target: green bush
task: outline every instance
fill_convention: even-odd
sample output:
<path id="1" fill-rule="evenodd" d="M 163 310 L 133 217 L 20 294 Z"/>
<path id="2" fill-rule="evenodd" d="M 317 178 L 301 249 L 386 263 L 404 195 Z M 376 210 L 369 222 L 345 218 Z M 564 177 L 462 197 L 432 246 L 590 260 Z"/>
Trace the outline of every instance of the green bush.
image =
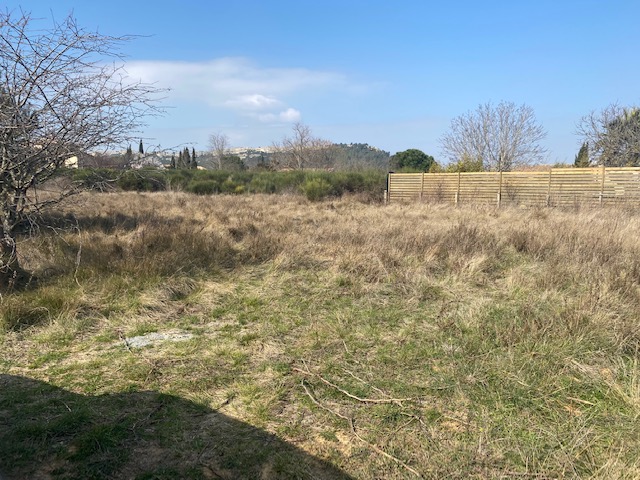
<path id="1" fill-rule="evenodd" d="M 185 169 L 176 169 L 165 172 L 167 179 L 167 185 L 173 190 L 188 190 L 188 186 L 194 178 L 194 174 L 198 172 L 197 171 Z"/>
<path id="2" fill-rule="evenodd" d="M 118 180 L 117 184 L 122 190 L 129 191 L 149 191 L 149 192 L 166 190 L 166 184 L 167 178 L 165 172 L 147 169 L 143 169 L 139 170 L 130 170 L 125 172 Z"/>
<path id="3" fill-rule="evenodd" d="M 278 188 L 276 183 L 274 179 L 270 175 L 264 174 L 257 174 L 259 175 L 254 175 L 247 187 L 247 191 L 251 193 L 258 193 L 273 194 L 277 192 Z"/>
<path id="4" fill-rule="evenodd" d="M 308 180 L 301 186 L 301 190 L 308 200 L 313 201 L 318 201 L 323 199 L 332 194 L 333 189 L 330 183 L 328 183 L 325 179 L 321 178 L 313 178 Z"/>
<path id="5" fill-rule="evenodd" d="M 200 195 L 208 195 L 218 193 L 221 191 L 220 186 L 215 180 L 206 180 L 197 180 L 192 182 L 187 186 L 186 191 L 192 193 Z"/>
<path id="6" fill-rule="evenodd" d="M 381 196 L 386 184 L 386 174 L 375 170 L 351 172 L 347 171 L 330 172 L 322 171 L 289 171 L 285 172 L 267 171 L 253 171 L 193 170 L 185 169 L 169 170 L 147 169 L 123 171 L 103 169 L 81 169 L 73 171 L 67 171 L 63 174 L 88 188 L 97 189 L 104 189 L 112 185 L 128 191 L 161 191 L 169 189 L 204 195 L 220 193 L 235 194 L 255 193 L 272 194 L 303 193 L 308 199 L 317 200 L 331 196 L 340 196 L 344 194 L 369 194 Z"/>
<path id="7" fill-rule="evenodd" d="M 236 190 L 241 184 L 237 182 L 231 176 L 228 178 L 222 183 L 221 188 L 221 192 L 224 193 L 236 193 Z"/>
<path id="8" fill-rule="evenodd" d="M 106 190 L 115 186 L 118 176 L 120 172 L 116 170 L 101 168 L 83 168 L 81 169 L 70 169 L 67 173 L 70 178 L 76 183 L 87 189 L 98 190 Z"/>

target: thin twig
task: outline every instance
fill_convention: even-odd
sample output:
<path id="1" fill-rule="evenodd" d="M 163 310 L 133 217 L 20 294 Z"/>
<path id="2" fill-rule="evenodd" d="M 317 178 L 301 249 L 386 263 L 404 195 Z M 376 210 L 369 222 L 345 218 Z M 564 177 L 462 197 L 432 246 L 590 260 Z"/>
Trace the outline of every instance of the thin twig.
<path id="1" fill-rule="evenodd" d="M 363 403 L 386 404 L 394 404 L 401 405 L 401 402 L 415 400 L 415 397 L 405 398 L 392 398 L 384 399 L 364 398 L 354 395 L 335 384 L 327 380 L 320 375 L 307 370 L 306 371 L 295 367 L 291 370 L 317 378 L 322 382 L 331 387 L 337 390 L 346 396 Z"/>
<path id="2" fill-rule="evenodd" d="M 544 474 L 538 473 L 516 472 L 510 471 L 506 471 L 502 473 L 510 477 L 524 477 L 537 478 L 546 480 L 550 480 L 556 477 L 550 477 Z"/>
<path id="3" fill-rule="evenodd" d="M 387 397 L 390 396 L 380 389 L 370 384 L 361 378 L 357 376 L 352 372 L 349 370 L 343 368 L 343 372 L 344 371 L 355 379 L 368 386 L 381 394 L 387 396 Z"/>
<path id="4" fill-rule="evenodd" d="M 355 427 L 353 423 L 353 419 L 333 410 L 326 406 L 321 404 L 313 395 L 309 390 L 306 385 L 303 379 L 301 383 L 307 395 L 312 401 L 315 405 L 322 409 L 327 411 L 332 414 L 347 421 L 349 424 L 353 433 L 355 433 Z"/>
<path id="5" fill-rule="evenodd" d="M 303 379 L 301 383 L 307 395 L 315 405 L 322 409 L 331 413 L 336 416 L 345 420 L 348 422 L 352 433 L 357 439 L 379 454 L 396 463 L 415 475 L 419 478 L 424 478 L 420 473 L 398 458 L 384 451 L 384 450 L 361 437 L 356 431 L 353 419 L 331 409 L 320 403 L 313 395 L 307 387 Z"/>
<path id="6" fill-rule="evenodd" d="M 419 478 L 424 478 L 420 473 L 404 462 L 396 457 L 386 452 L 379 447 L 367 441 L 357 434 L 357 432 L 354 432 L 355 437 L 381 455 L 395 462 L 407 470 L 415 475 Z"/>
<path id="7" fill-rule="evenodd" d="M 121 332 L 118 332 L 120 338 L 123 342 L 127 350 L 133 355 L 135 355 L 135 354 L 131 348 L 129 343 L 126 338 L 125 338 Z"/>

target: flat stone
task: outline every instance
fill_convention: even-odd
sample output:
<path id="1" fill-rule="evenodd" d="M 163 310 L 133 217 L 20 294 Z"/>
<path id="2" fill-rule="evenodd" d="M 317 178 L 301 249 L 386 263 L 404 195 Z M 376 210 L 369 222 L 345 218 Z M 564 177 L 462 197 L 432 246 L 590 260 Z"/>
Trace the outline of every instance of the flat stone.
<path id="1" fill-rule="evenodd" d="M 193 338 L 193 335 L 189 333 L 179 332 L 171 332 L 161 333 L 153 332 L 140 336 L 124 338 L 126 343 L 130 348 L 140 348 L 169 341 L 174 342 L 185 341 Z"/>

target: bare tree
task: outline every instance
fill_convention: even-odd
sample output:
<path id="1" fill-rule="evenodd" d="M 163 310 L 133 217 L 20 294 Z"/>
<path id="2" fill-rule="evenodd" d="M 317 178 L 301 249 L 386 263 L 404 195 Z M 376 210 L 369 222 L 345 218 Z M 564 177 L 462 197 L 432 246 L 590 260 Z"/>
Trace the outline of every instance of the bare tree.
<path id="1" fill-rule="evenodd" d="M 598 112 L 594 111 L 582 118 L 578 125 L 577 132 L 590 147 L 590 157 L 594 159 L 597 164 L 607 166 L 640 166 L 640 108 L 634 106 L 630 107 L 622 107 L 616 104 L 612 104 Z"/>
<path id="2" fill-rule="evenodd" d="M 225 156 L 228 155 L 229 145 L 229 138 L 227 135 L 220 133 L 212 133 L 209 138 L 209 146 L 214 160 L 218 169 L 222 171 Z"/>
<path id="3" fill-rule="evenodd" d="M 16 14 L 8 11 L 0 14 L 0 289 L 7 289 L 19 283 L 24 273 L 20 266 L 16 250 L 16 236 L 41 210 L 74 192 L 73 186 L 67 186 L 52 196 L 43 197 L 38 187 L 53 176 L 70 157 L 89 152 L 119 147 L 134 139 L 145 115 L 160 113 L 157 107 L 158 90 L 151 85 L 129 81 L 122 66 L 123 60 L 119 47 L 132 37 L 112 37 L 87 31 L 79 27 L 71 16 L 45 30 L 27 14 L 21 11 Z"/>
<path id="4" fill-rule="evenodd" d="M 337 153 L 336 149 L 332 142 L 320 138 L 314 137 L 309 126 L 297 121 L 292 128 L 292 135 L 288 137 L 284 137 L 280 143 L 274 143 L 273 148 L 273 155 L 276 163 L 286 168 L 298 170 L 302 170 L 306 168 L 328 168 L 334 165 L 336 159 Z"/>
<path id="5" fill-rule="evenodd" d="M 518 106 L 510 102 L 501 102 L 495 107 L 489 103 L 479 106 L 475 111 L 471 111 L 452 120 L 450 131 L 440 138 L 441 151 L 453 164 L 467 158 L 481 160 L 484 170 L 497 171 L 509 171 L 519 166 L 542 161 L 547 151 L 538 143 L 547 136 L 544 130 L 537 122 L 532 108 L 525 105 Z"/>
<path id="6" fill-rule="evenodd" d="M 337 146 L 332 142 L 328 140 L 317 138 L 316 137 L 312 143 L 311 167 L 327 169 L 334 168 L 337 162 L 339 152 Z"/>

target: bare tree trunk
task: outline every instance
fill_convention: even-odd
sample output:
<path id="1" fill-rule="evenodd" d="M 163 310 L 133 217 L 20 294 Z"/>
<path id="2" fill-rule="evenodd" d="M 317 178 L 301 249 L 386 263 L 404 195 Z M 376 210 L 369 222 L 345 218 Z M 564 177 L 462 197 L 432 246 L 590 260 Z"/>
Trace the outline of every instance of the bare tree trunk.
<path id="1" fill-rule="evenodd" d="M 17 254 L 15 240 L 9 235 L 3 235 L 0 239 L 0 291 L 9 291 L 24 286 L 28 280 L 29 276 L 20 266 Z"/>

